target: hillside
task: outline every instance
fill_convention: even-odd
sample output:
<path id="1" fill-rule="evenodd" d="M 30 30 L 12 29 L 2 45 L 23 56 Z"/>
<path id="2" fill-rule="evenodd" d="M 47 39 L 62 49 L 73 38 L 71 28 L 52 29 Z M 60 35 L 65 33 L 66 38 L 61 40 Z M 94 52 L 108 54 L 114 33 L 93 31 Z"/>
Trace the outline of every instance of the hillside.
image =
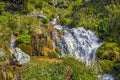
<path id="1" fill-rule="evenodd" d="M 101 79 L 97 76 L 102 75 L 101 80 L 110 80 L 103 75 L 107 75 L 111 80 L 120 80 L 120 0 L 0 0 L 0 80 L 97 80 Z"/>

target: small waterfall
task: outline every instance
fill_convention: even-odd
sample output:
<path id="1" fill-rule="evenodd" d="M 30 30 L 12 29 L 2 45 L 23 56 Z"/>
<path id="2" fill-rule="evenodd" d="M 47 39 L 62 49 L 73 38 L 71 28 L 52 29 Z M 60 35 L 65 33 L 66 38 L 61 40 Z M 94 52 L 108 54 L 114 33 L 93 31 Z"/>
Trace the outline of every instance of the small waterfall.
<path id="1" fill-rule="evenodd" d="M 102 44 L 98 42 L 99 40 L 92 31 L 88 30 L 88 31 L 81 27 L 77 28 L 69 29 L 65 29 L 63 32 L 63 36 L 61 37 L 61 41 L 60 45 L 61 43 L 60 49 L 61 47 L 61 52 L 62 56 L 67 55 L 75 56 L 76 58 L 86 63 L 86 65 L 90 65 L 91 62 L 95 60 L 95 53 L 97 49 L 97 48 Z"/>
<path id="2" fill-rule="evenodd" d="M 99 43 L 99 40 L 94 33 L 90 30 L 86 30 L 82 27 L 69 29 L 70 28 L 64 28 L 64 30 L 62 26 L 57 24 L 56 20 L 58 19 L 56 17 L 51 23 L 53 24 L 55 29 L 59 31 L 63 34 L 60 38 L 56 37 L 56 34 L 52 35 L 54 36 L 53 42 L 54 41 L 55 44 L 58 43 L 57 41 L 56 43 L 56 39 L 58 41 L 59 39 L 59 42 L 60 40 L 59 45 L 61 52 L 61 56 L 73 56 L 80 60 L 81 61 L 82 61 L 86 63 L 86 65 L 90 65 L 92 61 L 93 62 L 95 59 L 95 53 L 97 49 L 102 43 L 103 42 Z"/>
<path id="3" fill-rule="evenodd" d="M 57 24 L 57 18 L 56 18 L 52 21 L 51 22 L 54 26 L 53 34 L 52 35 L 53 37 L 54 47 L 59 46 L 61 51 L 61 56 L 73 56 L 77 58 L 79 60 L 85 62 L 87 66 L 91 65 L 91 63 L 95 61 L 95 55 L 97 48 L 103 44 L 102 42 L 99 42 L 99 40 L 94 33 L 95 32 L 93 32 L 90 30 L 86 30 L 82 27 L 69 29 L 70 28 L 63 28 L 63 26 Z M 113 76 L 109 74 L 106 74 L 98 76 L 100 80 L 114 80 Z M 62 35 L 63 36 L 59 37 L 57 35 L 57 31 L 60 31 Z"/>

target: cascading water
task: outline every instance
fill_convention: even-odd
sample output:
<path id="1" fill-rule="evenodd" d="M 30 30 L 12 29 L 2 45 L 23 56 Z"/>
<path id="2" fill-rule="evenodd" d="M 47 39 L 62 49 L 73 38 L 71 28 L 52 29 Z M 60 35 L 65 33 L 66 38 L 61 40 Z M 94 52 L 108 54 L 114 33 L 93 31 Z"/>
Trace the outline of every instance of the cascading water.
<path id="1" fill-rule="evenodd" d="M 61 38 L 61 44 L 60 42 L 61 46 L 60 45 L 61 49 L 61 53 L 63 54 L 62 56 L 66 55 L 67 52 L 69 55 L 69 52 L 71 56 L 74 56 L 82 61 L 86 63 L 86 65 L 90 65 L 91 62 L 94 61 L 95 57 L 95 53 L 97 48 L 102 44 L 100 43 L 98 43 L 98 39 L 93 32 L 89 30 L 87 31 L 83 28 L 82 27 L 78 28 L 68 29 L 69 30 L 65 29 L 63 32 L 63 36 Z"/>
<path id="2" fill-rule="evenodd" d="M 86 63 L 86 65 L 90 65 L 92 61 L 93 62 L 95 59 L 95 54 L 96 50 L 102 43 L 97 42 L 99 41 L 99 40 L 91 30 L 86 30 L 83 28 L 82 27 L 69 29 L 68 28 L 62 29 L 62 26 L 61 25 L 57 25 L 56 22 L 57 19 L 55 19 L 52 21 L 52 25 L 53 24 L 55 29 L 60 30 L 63 35 L 62 34 L 61 38 L 56 37 L 55 33 L 54 36 L 53 34 L 54 38 L 53 40 L 55 44 L 59 39 L 59 45 L 61 52 L 61 56 L 73 56 L 82 61 Z"/>
<path id="3" fill-rule="evenodd" d="M 56 21 L 57 19 L 56 17 L 51 23 L 53 24 L 55 29 L 53 31 L 53 41 L 54 47 L 59 46 L 61 51 L 61 56 L 73 56 L 77 58 L 79 60 L 85 62 L 87 66 L 91 65 L 92 62 L 95 61 L 95 54 L 97 49 L 102 43 L 103 42 L 99 42 L 99 40 L 91 30 L 86 30 L 83 28 L 82 27 L 69 29 L 70 28 L 64 28 L 60 25 L 58 25 Z M 103 75 L 103 76 L 102 80 L 114 80 L 114 78 L 110 75 L 109 74 L 106 76 Z M 61 37 L 57 37 L 57 32 L 56 30 L 60 31 L 62 35 Z"/>
<path id="4" fill-rule="evenodd" d="M 104 75 L 100 75 L 97 77 L 101 80 L 114 80 L 113 76 L 109 74 L 102 74 Z"/>

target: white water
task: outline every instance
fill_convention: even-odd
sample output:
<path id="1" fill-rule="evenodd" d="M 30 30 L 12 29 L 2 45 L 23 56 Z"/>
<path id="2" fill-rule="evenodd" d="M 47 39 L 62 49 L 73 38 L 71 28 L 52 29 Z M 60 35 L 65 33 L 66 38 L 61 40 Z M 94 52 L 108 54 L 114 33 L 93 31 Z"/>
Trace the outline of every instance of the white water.
<path id="1" fill-rule="evenodd" d="M 86 63 L 86 65 L 90 65 L 92 61 L 93 62 L 95 59 L 95 53 L 97 49 L 102 43 L 97 42 L 99 41 L 99 40 L 91 30 L 86 30 L 83 28 L 82 27 L 69 29 L 68 28 L 64 29 L 63 30 L 62 26 L 57 24 L 56 22 L 57 18 L 56 18 L 51 22 L 54 26 L 54 28 L 60 31 L 62 32 L 60 33 L 63 33 L 62 37 L 60 39 L 56 36 L 54 30 L 53 33 L 54 33 L 53 36 L 54 39 L 52 40 L 56 43 L 55 44 L 59 42 L 59 46 L 61 50 L 61 56 L 73 56 L 82 61 Z"/>
<path id="2" fill-rule="evenodd" d="M 101 44 L 102 43 L 98 43 L 98 39 L 92 31 L 88 30 L 88 31 L 81 27 L 79 28 L 75 28 L 67 30 L 64 30 L 63 33 L 64 33 L 61 39 L 61 44 L 60 42 L 61 46 L 61 53 L 63 54 L 62 56 L 66 55 L 66 53 L 69 53 L 69 55 L 74 56 L 80 60 L 86 63 L 86 65 L 91 65 L 89 64 L 95 60 L 95 54 L 96 50 Z"/>
<path id="3" fill-rule="evenodd" d="M 104 75 L 100 75 L 97 77 L 101 80 L 114 80 L 113 76 L 109 74 L 102 74 Z"/>
<path id="4" fill-rule="evenodd" d="M 93 32 L 90 30 L 86 30 L 82 27 L 69 29 L 67 28 L 64 29 L 61 25 L 58 25 L 56 21 L 58 19 L 56 18 L 51 22 L 54 26 L 54 30 L 55 29 L 53 32 L 54 50 L 56 46 L 59 46 L 61 51 L 61 56 L 73 56 L 80 60 L 81 61 L 85 62 L 87 66 L 91 64 L 91 63 L 95 61 L 95 54 L 97 49 L 101 44 L 102 46 L 102 42 L 99 42 L 99 40 L 94 33 L 95 32 Z M 115 79 L 111 76 L 113 75 L 106 74 L 104 74 L 100 80 L 113 80 Z M 57 30 L 61 32 L 62 33 L 62 37 L 61 38 L 57 37 Z"/>

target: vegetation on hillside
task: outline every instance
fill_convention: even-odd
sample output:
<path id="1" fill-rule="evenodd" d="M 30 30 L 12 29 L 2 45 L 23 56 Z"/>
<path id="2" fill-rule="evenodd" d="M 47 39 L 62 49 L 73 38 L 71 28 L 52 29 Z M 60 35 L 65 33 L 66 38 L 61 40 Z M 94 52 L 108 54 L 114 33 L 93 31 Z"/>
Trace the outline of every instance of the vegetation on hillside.
<path id="1" fill-rule="evenodd" d="M 112 43 L 108 42 L 106 43 L 105 43 L 97 50 L 96 57 L 100 66 L 101 66 L 102 71 L 100 72 L 104 73 L 108 73 L 112 74 L 116 77 L 115 80 L 119 80 L 120 78 L 120 69 L 119 71 L 120 67 L 120 45 L 116 43 Z"/>
<path id="2" fill-rule="evenodd" d="M 1 58 L 0 56 L 0 67 L 6 66 L 5 67 L 0 74 L 0 79 L 5 79 L 3 76 L 7 77 L 13 80 L 13 76 L 14 72 L 13 68 L 8 69 L 10 68 L 7 67 L 11 67 L 8 62 L 10 53 L 10 36 L 12 32 L 16 37 L 16 41 L 17 47 L 21 48 L 22 50 L 23 51 L 31 56 L 35 55 L 39 55 L 39 54 L 48 58 L 58 58 L 60 53 L 60 52 L 59 48 L 56 48 L 54 52 L 52 49 L 53 47 L 52 42 L 51 31 L 53 28 L 53 26 L 48 24 L 52 19 L 58 16 L 59 16 L 58 23 L 59 24 L 66 26 L 70 28 L 83 27 L 86 29 L 89 29 L 95 32 L 95 33 L 101 40 L 105 42 L 98 50 L 96 54 L 96 58 L 98 62 L 99 73 L 107 73 L 111 74 L 116 77 L 116 80 L 120 78 L 120 1 L 118 0 L 88 0 L 88 2 L 85 2 L 85 0 L 0 0 L 0 53 L 2 52 L 6 54 Z M 54 63 L 56 62 L 51 63 L 42 61 L 35 62 L 34 60 L 20 68 L 20 71 L 23 70 L 22 75 L 23 73 L 23 78 L 22 80 L 72 80 L 97 80 L 97 75 L 93 69 L 94 68 L 84 67 L 86 66 L 82 63 L 72 58 L 62 58 L 63 62 L 59 63 Z M 31 45 L 33 44 L 39 40 L 36 46 Z M 46 16 L 44 17 L 39 17 L 39 15 Z M 3 78 L 1 78 L 1 73 L 2 75 Z M 34 51 L 36 50 L 36 47 L 38 51 Z M 5 65 L 3 64 L 5 61 Z"/>

